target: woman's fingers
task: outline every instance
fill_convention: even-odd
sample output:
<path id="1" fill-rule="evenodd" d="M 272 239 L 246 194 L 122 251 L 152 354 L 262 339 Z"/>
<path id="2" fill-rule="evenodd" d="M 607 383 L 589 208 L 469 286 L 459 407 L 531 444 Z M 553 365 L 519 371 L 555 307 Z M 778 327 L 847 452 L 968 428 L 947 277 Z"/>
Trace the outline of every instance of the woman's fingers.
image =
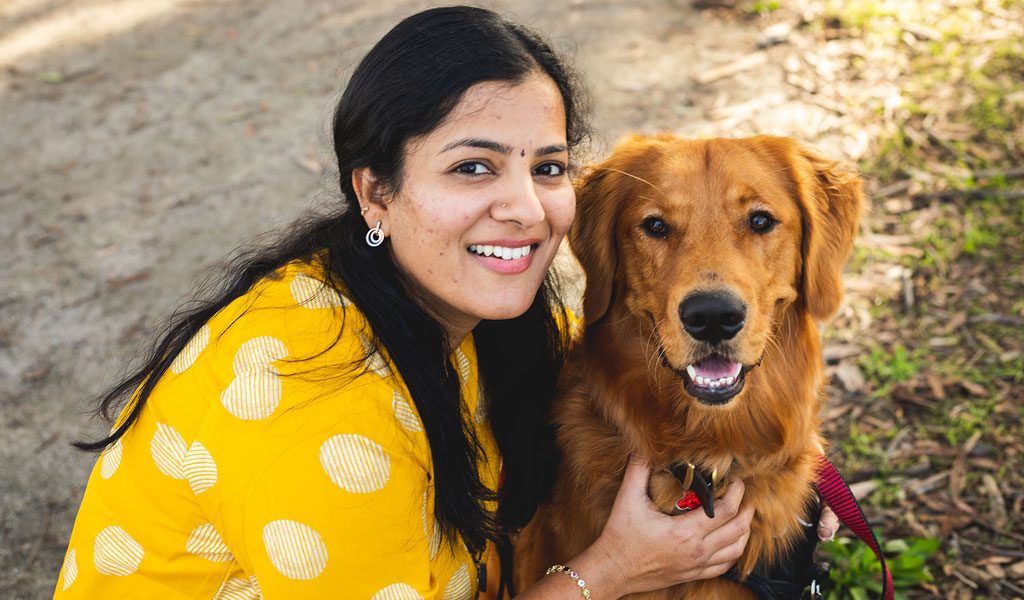
<path id="1" fill-rule="evenodd" d="M 723 497 L 715 500 L 715 518 L 707 518 L 702 510 L 695 510 L 679 518 L 694 519 L 698 535 L 704 537 L 721 528 L 724 524 L 733 520 L 740 513 L 740 506 L 745 488 L 741 479 L 731 479 Z M 746 522 L 749 524 L 749 517 Z"/>
<path id="2" fill-rule="evenodd" d="M 711 553 L 708 562 L 712 564 L 733 563 L 742 555 L 750 535 L 750 524 L 753 514 L 753 507 L 744 507 L 742 511 L 732 520 L 708 535 L 704 540 Z"/>
<path id="3" fill-rule="evenodd" d="M 688 551 L 687 561 L 693 566 L 697 568 L 701 579 L 710 570 L 720 574 L 728 569 L 742 553 L 750 534 L 750 524 L 753 514 L 753 507 L 740 507 L 744 488 L 741 480 L 732 480 L 729 485 L 724 496 L 715 502 L 716 509 L 714 518 L 709 518 L 699 509 L 673 519 L 682 526 L 680 533 L 687 540 L 683 545 Z"/>
<path id="4" fill-rule="evenodd" d="M 825 541 L 833 539 L 839 527 L 839 519 L 835 512 L 830 507 L 826 505 L 822 509 L 819 519 L 817 530 L 818 535 L 821 540 Z"/>
<path id="5" fill-rule="evenodd" d="M 621 486 L 617 496 L 626 496 L 634 499 L 641 496 L 647 498 L 647 488 L 650 476 L 650 466 L 649 461 L 645 458 L 636 454 L 631 454 L 628 461 Z"/>

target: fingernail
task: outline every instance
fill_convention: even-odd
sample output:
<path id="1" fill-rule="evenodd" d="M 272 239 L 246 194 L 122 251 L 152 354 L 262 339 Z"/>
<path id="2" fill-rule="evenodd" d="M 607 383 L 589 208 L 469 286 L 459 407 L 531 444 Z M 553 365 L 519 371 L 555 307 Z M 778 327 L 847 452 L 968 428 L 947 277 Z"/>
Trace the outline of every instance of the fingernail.
<path id="1" fill-rule="evenodd" d="M 825 526 L 820 526 L 817 531 L 820 539 L 824 541 L 832 540 L 834 538 L 835 532 L 834 530 L 830 528 Z"/>

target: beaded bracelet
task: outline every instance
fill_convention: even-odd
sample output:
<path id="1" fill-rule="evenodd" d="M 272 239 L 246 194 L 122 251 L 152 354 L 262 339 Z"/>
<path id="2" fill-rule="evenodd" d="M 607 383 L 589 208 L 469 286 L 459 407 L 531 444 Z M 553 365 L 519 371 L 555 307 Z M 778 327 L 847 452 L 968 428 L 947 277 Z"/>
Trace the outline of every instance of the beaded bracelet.
<path id="1" fill-rule="evenodd" d="M 584 580 L 580 578 L 579 574 L 575 571 L 571 570 L 568 566 L 557 564 L 548 568 L 545 575 L 549 575 L 556 572 L 567 574 L 576 584 L 580 588 L 582 596 L 585 600 L 589 600 L 591 595 Z"/>

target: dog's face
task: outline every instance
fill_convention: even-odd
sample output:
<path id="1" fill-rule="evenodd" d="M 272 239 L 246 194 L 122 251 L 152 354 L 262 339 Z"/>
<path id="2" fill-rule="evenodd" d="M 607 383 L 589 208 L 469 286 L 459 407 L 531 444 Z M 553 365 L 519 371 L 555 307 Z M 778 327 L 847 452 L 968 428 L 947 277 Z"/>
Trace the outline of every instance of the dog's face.
<path id="1" fill-rule="evenodd" d="M 803 310 L 820 319 L 832 313 L 840 303 L 840 271 L 850 248 L 861 209 L 860 180 L 785 138 L 760 137 L 732 140 L 685 141 L 665 136 L 654 138 L 633 138 L 621 144 L 607 161 L 591 170 L 579 184 L 577 221 L 569 239 L 588 276 L 584 318 L 588 324 L 598 322 L 616 307 L 652 327 L 651 350 L 661 352 L 662 363 L 679 377 L 687 394 L 705 405 L 724 405 L 743 393 L 746 374 L 760 362 L 769 349 L 787 310 Z"/>

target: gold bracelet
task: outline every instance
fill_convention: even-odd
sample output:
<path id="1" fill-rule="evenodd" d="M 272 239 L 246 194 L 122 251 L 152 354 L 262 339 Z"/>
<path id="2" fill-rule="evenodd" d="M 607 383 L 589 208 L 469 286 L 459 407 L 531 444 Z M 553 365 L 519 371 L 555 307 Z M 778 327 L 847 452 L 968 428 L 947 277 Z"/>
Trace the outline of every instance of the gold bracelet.
<path id="1" fill-rule="evenodd" d="M 586 586 L 586 582 L 581 578 L 577 572 L 572 570 L 567 566 L 559 564 L 557 564 L 548 568 L 545 575 L 549 575 L 556 572 L 567 574 L 581 590 L 582 597 L 586 600 L 590 600 L 590 591 Z"/>

